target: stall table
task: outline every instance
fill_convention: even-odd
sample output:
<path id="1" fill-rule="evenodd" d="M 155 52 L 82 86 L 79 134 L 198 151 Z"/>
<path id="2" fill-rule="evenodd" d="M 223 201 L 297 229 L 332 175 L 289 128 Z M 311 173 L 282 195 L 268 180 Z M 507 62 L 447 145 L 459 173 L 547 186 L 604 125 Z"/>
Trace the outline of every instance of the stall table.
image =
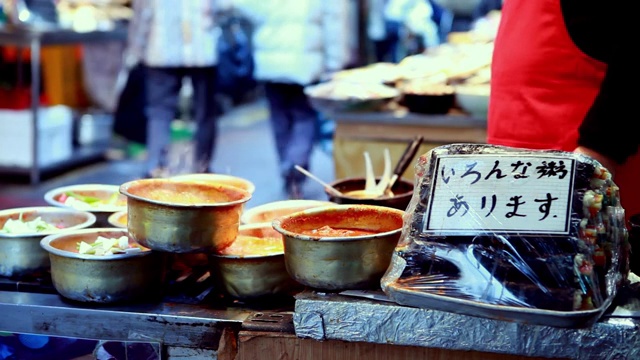
<path id="1" fill-rule="evenodd" d="M 572 329 L 507 322 L 440 311 L 401 306 L 394 303 L 338 294 L 320 293 L 306 290 L 296 295 L 295 305 L 269 309 L 257 309 L 240 305 L 226 306 L 212 302 L 204 304 L 186 304 L 166 302 L 115 306 L 85 305 L 66 301 L 56 294 L 44 294 L 19 291 L 0 291 L 0 331 L 116 341 L 153 342 L 161 344 L 166 359 L 204 359 L 237 360 L 286 358 L 305 360 L 338 359 L 356 359 L 385 360 L 426 358 L 443 359 L 494 359 L 505 360 L 523 358 L 605 359 L 640 359 L 640 320 L 636 318 L 607 316 L 591 327 Z"/>
<path id="2" fill-rule="evenodd" d="M 6 25 L 0 27 L 0 45 L 9 45 L 30 50 L 31 94 L 31 104 L 30 108 L 32 125 L 32 159 L 30 167 L 0 166 L 0 173 L 28 174 L 32 185 L 40 181 L 42 172 L 70 167 L 75 165 L 97 160 L 103 158 L 106 146 L 87 145 L 74 150 L 71 157 L 49 165 L 41 166 L 38 157 L 39 135 L 37 130 L 40 120 L 38 114 L 40 106 L 40 80 L 41 50 L 42 46 L 57 45 L 82 44 L 111 41 L 126 41 L 127 33 L 126 28 L 119 28 L 108 31 L 77 32 L 68 30 L 49 28 L 42 29 L 34 28 L 22 28 Z"/>

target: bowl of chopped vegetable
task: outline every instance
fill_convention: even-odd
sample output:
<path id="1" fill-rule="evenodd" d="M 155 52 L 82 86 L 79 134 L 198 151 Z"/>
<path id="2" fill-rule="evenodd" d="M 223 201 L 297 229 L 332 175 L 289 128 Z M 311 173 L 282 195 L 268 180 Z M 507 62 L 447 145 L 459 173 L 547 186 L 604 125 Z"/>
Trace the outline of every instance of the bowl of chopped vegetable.
<path id="1" fill-rule="evenodd" d="M 120 194 L 118 185 L 102 184 L 78 184 L 55 188 L 45 193 L 44 199 L 49 205 L 66 208 L 74 209 L 84 211 L 88 211 L 96 215 L 96 220 L 95 227 L 111 227 L 107 219 L 112 213 L 126 210 L 126 197 Z"/>
<path id="2" fill-rule="evenodd" d="M 160 295 L 164 276 L 164 256 L 138 244 L 130 238 L 127 229 L 107 228 L 91 228 L 49 235 L 40 240 L 40 245 L 48 254 L 51 264 L 51 277 L 53 285 L 57 292 L 64 297 L 76 301 L 94 303 L 111 303 L 156 298 Z"/>
<path id="3" fill-rule="evenodd" d="M 49 270 L 50 264 L 48 255 L 40 246 L 40 241 L 47 235 L 90 227 L 95 223 L 96 217 L 92 213 L 48 206 L 42 207 L 28 207 L 8 209 L 0 211 L 0 276 L 7 277 L 21 277 L 34 275 Z"/>

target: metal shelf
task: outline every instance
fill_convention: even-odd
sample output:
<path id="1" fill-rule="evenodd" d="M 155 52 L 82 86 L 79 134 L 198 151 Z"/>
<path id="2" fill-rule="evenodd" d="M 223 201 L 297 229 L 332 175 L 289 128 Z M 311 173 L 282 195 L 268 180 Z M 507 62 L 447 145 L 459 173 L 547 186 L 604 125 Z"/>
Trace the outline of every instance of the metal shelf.
<path id="1" fill-rule="evenodd" d="M 104 156 L 106 148 L 98 149 L 91 147 L 78 148 L 70 158 L 47 166 L 39 166 L 38 155 L 38 124 L 40 120 L 38 114 L 40 94 L 40 83 L 41 47 L 49 45 L 80 44 L 110 41 L 127 41 L 127 30 L 123 27 L 108 31 L 96 31 L 80 33 L 69 30 L 54 28 L 42 29 L 5 25 L 0 27 L 0 45 L 11 45 L 22 49 L 27 47 L 30 51 L 31 93 L 31 106 L 33 133 L 32 164 L 29 168 L 0 166 L 0 174 L 29 174 L 32 185 L 40 182 L 42 172 L 67 168 L 80 164 L 99 159 Z"/>
<path id="2" fill-rule="evenodd" d="M 55 171 L 63 170 L 90 163 L 104 160 L 106 151 L 108 147 L 105 143 L 105 145 L 90 145 L 80 146 L 73 149 L 72 155 L 68 158 L 61 161 L 54 162 L 50 164 L 38 166 L 40 174 Z M 4 174 L 25 175 L 29 175 L 33 171 L 31 167 L 10 166 L 0 165 L 0 173 Z"/>

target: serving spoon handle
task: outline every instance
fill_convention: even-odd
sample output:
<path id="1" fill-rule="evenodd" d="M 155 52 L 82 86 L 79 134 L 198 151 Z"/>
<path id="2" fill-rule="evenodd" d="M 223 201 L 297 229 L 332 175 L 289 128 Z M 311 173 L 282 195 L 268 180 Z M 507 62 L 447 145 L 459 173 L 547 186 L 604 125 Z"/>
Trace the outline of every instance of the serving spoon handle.
<path id="1" fill-rule="evenodd" d="M 342 196 L 341 192 L 322 180 L 317 177 L 305 169 L 298 165 L 294 165 L 295 169 L 297 170 L 308 177 L 322 185 L 331 193 L 336 196 Z"/>

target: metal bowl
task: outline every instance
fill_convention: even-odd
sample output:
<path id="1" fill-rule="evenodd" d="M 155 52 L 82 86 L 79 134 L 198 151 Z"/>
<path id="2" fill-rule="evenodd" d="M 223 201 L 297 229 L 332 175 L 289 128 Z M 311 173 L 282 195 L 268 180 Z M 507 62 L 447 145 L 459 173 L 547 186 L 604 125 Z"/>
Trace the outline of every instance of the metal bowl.
<path id="1" fill-rule="evenodd" d="M 312 200 L 284 200 L 267 203 L 248 209 L 241 214 L 241 224 L 267 223 L 271 226 L 272 221 L 278 217 L 290 214 L 296 212 L 316 207 L 332 205 L 334 204 L 328 201 Z"/>
<path id="2" fill-rule="evenodd" d="M 95 227 L 106 227 L 110 226 L 108 218 L 112 213 L 126 210 L 126 198 L 118 193 L 119 189 L 119 185 L 99 184 L 79 184 L 55 188 L 45 193 L 44 199 L 48 204 L 53 206 L 84 211 L 88 211 L 94 214 L 96 217 Z M 59 199 L 68 192 L 72 192 L 84 196 L 94 197 L 103 200 L 109 200 L 113 194 L 118 194 L 117 205 L 108 205 L 102 204 L 94 206 L 73 206 L 66 204 Z"/>
<path id="3" fill-rule="evenodd" d="M 109 216 L 107 220 L 110 226 L 117 228 L 127 228 L 127 212 L 125 211 L 118 211 L 120 212 L 113 213 Z"/>
<path id="4" fill-rule="evenodd" d="M 81 241 L 92 243 L 100 236 L 111 238 L 118 238 L 128 234 L 126 229 L 103 228 L 91 228 L 47 236 L 41 240 L 40 245 L 49 255 L 51 263 L 51 275 L 53 284 L 58 293 L 64 297 L 76 301 L 96 303 L 112 303 L 132 300 L 152 298 L 160 293 L 164 272 L 163 254 L 145 249 L 141 252 L 128 254 L 118 254 L 102 256 L 79 254 L 76 249 L 77 243 Z M 130 243 L 134 243 L 130 237 Z"/>
<path id="5" fill-rule="evenodd" d="M 314 208 L 275 219 L 272 226 L 284 236 L 285 262 L 287 270 L 294 280 L 304 285 L 321 290 L 338 291 L 349 289 L 367 289 L 380 287 L 380 280 L 390 264 L 392 254 L 401 234 L 404 211 L 387 207 L 366 205 L 336 205 L 329 207 Z M 375 232 L 371 235 L 351 236 L 323 237 L 306 235 L 302 232 L 323 227 L 324 226 L 342 229 L 357 229 Z"/>
<path id="6" fill-rule="evenodd" d="M 128 229 L 132 237 L 139 243 L 153 250 L 178 253 L 201 252 L 212 252 L 229 246 L 236 239 L 243 205 L 252 197 L 249 192 L 229 185 L 215 184 L 167 179 L 139 179 L 122 184 L 119 191 L 127 197 Z"/>
<path id="7" fill-rule="evenodd" d="M 268 296 L 284 295 L 299 286 L 288 274 L 285 265 L 284 252 L 267 255 L 253 255 L 229 254 L 225 252 L 225 254 L 210 254 L 210 263 L 213 277 L 224 292 L 233 297 L 241 299 L 250 299 Z M 239 235 L 254 236 L 260 238 L 273 238 L 282 239 L 282 235 L 273 229 L 270 223 L 250 224 L 240 226 Z"/>
<path id="8" fill-rule="evenodd" d="M 345 195 L 339 196 L 326 192 L 330 201 L 339 204 L 360 204 L 381 206 L 385 206 L 401 210 L 406 209 L 412 197 L 414 187 L 413 183 L 400 177 L 391 189 L 394 194 L 393 196 L 387 196 L 374 199 L 366 199 L 349 196 L 347 193 L 351 191 L 364 190 L 366 179 L 362 177 L 356 177 L 337 180 L 329 184 Z"/>
<path id="9" fill-rule="evenodd" d="M 253 194 L 255 190 L 255 185 L 250 181 L 246 179 L 240 177 L 229 175 L 222 174 L 204 173 L 196 173 L 192 174 L 187 174 L 179 175 L 171 177 L 171 179 L 176 180 L 183 180 L 196 181 L 209 182 L 219 184 L 224 184 L 232 186 L 238 187 L 249 192 L 249 193 Z"/>
<path id="10" fill-rule="evenodd" d="M 21 213 L 23 220 L 29 221 L 39 217 L 48 223 L 54 224 L 61 227 L 60 230 L 15 234 L 0 232 L 0 276 L 9 277 L 18 277 L 31 275 L 43 271 L 48 271 L 50 267 L 48 254 L 40 246 L 40 240 L 51 234 L 90 227 L 95 223 L 96 217 L 92 213 L 54 207 L 46 206 L 42 207 L 29 207 L 8 209 L 0 211 L 0 229 L 2 229 L 8 219 L 19 219 Z"/>

